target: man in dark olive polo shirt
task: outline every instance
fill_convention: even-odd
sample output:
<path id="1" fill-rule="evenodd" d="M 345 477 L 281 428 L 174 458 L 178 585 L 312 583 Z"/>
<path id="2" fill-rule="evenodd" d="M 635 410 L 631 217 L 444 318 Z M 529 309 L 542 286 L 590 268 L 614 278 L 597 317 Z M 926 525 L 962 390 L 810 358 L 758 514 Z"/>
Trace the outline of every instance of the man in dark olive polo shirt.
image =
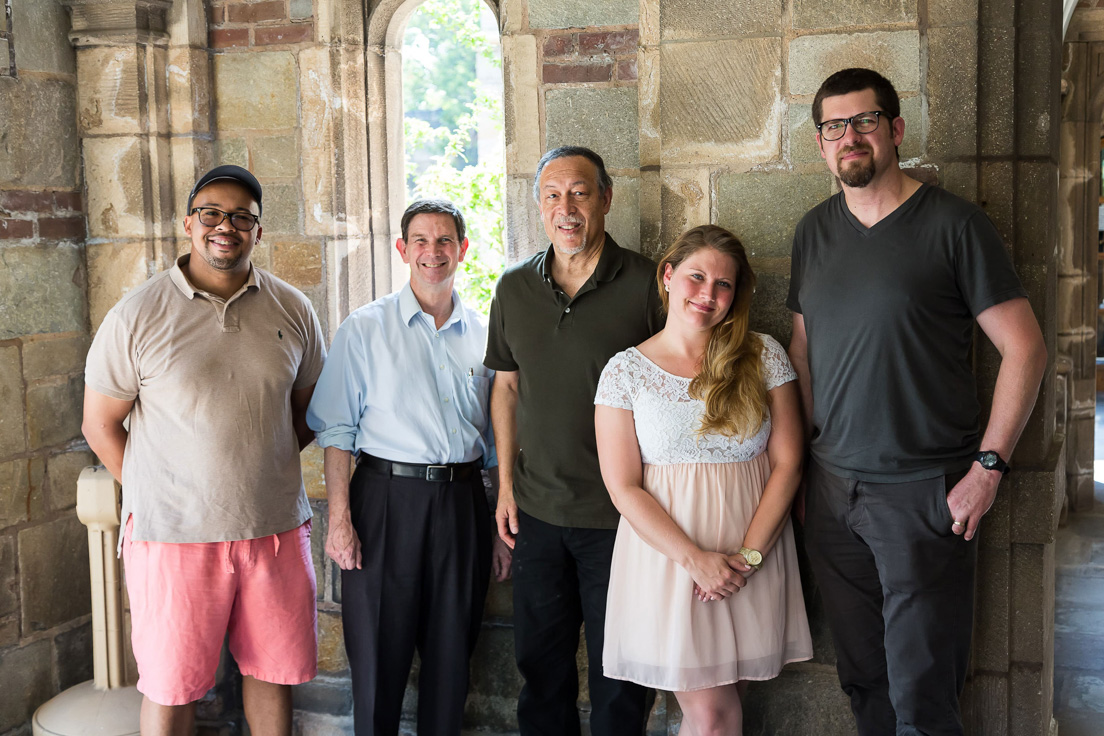
<path id="1" fill-rule="evenodd" d="M 591 709 L 590 730 L 596 736 L 642 734 L 647 714 L 647 691 L 636 684 L 606 679 L 601 672 L 606 596 L 618 514 L 602 482 L 596 449 L 593 402 L 600 373 L 613 354 L 644 341 L 662 326 L 654 263 L 637 253 L 620 248 L 603 229 L 612 198 L 612 183 L 600 155 L 581 147 L 561 147 L 548 152 L 538 163 L 534 193 L 551 247 L 505 271 L 491 307 L 486 366 L 498 371 L 491 398 L 491 412 L 499 459 L 500 492 L 496 516 L 500 536 L 514 551 L 514 613 L 516 658 L 525 683 L 518 701 L 518 718 L 521 735 L 575 736 L 580 733 L 576 655 L 581 624 L 586 623 Z"/>

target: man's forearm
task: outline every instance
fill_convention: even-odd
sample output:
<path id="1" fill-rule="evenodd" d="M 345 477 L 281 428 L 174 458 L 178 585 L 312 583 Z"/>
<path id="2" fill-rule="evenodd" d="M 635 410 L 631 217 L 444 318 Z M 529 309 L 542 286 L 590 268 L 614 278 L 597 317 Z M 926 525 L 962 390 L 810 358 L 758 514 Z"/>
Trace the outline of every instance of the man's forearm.
<path id="1" fill-rule="evenodd" d="M 350 513 L 349 500 L 350 473 L 352 452 L 334 447 L 325 447 L 324 452 L 324 474 L 329 513 L 331 518 L 347 517 Z"/>
<path id="2" fill-rule="evenodd" d="M 491 414 L 499 463 L 498 468 L 499 489 L 505 488 L 512 495 L 513 472 L 518 451 L 516 431 L 517 424 L 516 415 L 518 396 L 515 388 L 503 385 L 498 380 L 492 393 Z"/>
<path id="3" fill-rule="evenodd" d="M 1046 352 L 1044 347 L 1040 344 L 1027 346 L 1022 349 L 1008 351 L 1002 358 L 995 387 L 989 421 L 986 427 L 980 449 L 995 451 L 1008 461 L 1028 420 L 1038 395 L 1041 382 L 1046 366 Z"/>
<path id="4" fill-rule="evenodd" d="M 122 484 L 122 467 L 128 433 L 122 424 L 104 424 L 92 426 L 86 421 L 83 431 L 90 448 L 100 461 L 118 482 Z"/>

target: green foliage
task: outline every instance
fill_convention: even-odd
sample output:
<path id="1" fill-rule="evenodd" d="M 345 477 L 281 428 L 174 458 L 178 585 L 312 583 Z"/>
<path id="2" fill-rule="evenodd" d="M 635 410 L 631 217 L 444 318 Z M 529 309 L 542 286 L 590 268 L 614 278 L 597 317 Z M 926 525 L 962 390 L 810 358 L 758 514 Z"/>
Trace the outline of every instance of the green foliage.
<path id="1" fill-rule="evenodd" d="M 492 39 L 480 27 L 480 12 L 489 12 L 480 0 L 428 0 L 412 15 L 404 41 L 403 79 L 405 112 L 404 127 L 408 199 L 439 196 L 450 200 L 460 208 L 467 222 L 470 247 L 457 275 L 457 289 L 468 306 L 487 314 L 494 286 L 504 267 L 504 164 L 500 157 L 475 162 L 475 136 L 482 122 L 484 133 L 490 120 L 493 134 L 502 136 L 502 98 L 480 91 L 475 79 L 477 54 L 501 66 Z"/>

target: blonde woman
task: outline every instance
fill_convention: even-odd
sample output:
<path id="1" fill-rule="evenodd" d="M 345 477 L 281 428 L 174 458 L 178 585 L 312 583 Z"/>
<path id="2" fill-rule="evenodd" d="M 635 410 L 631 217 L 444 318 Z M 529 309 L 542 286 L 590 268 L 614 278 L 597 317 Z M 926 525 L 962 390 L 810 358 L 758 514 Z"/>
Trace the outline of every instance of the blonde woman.
<path id="1" fill-rule="evenodd" d="M 616 539 L 608 596 L 603 667 L 606 676 L 675 692 L 684 714 L 683 729 L 691 736 L 733 735 L 742 733 L 742 693 L 747 681 L 773 679 L 785 663 L 811 658 L 812 650 L 788 513 L 800 478 L 803 442 L 796 377 L 785 351 L 772 337 L 747 330 L 755 279 L 740 241 L 723 227 L 701 226 L 684 233 L 661 258 L 656 277 L 667 316 L 666 327 L 650 339 L 613 357 L 604 369 L 595 399 L 598 452 L 604 481 L 622 517 Z"/>

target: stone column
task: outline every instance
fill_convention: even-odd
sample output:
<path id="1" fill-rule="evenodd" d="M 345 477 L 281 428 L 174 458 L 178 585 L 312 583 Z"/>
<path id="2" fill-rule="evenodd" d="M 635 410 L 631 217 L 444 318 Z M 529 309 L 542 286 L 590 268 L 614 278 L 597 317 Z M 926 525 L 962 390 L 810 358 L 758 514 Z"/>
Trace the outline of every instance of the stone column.
<path id="1" fill-rule="evenodd" d="M 1066 421 L 1069 445 L 1067 460 L 1067 498 L 1070 511 L 1089 510 L 1093 504 L 1094 417 L 1095 413 L 1098 292 L 1098 214 L 1100 187 L 1100 159 L 1101 115 L 1104 108 L 1104 42 L 1080 40 L 1087 25 L 1076 16 L 1068 31 L 1064 52 L 1060 138 L 1057 345 L 1059 353 L 1068 363 L 1068 401 Z"/>
<path id="2" fill-rule="evenodd" d="M 173 193 L 170 160 L 167 73 L 169 36 L 166 22 L 173 0 L 60 0 L 72 10 L 72 30 L 69 37 L 77 52 L 78 115 L 87 190 L 89 297 L 91 322 L 94 330 L 119 297 L 157 271 L 170 266 L 176 250 L 172 241 Z"/>

